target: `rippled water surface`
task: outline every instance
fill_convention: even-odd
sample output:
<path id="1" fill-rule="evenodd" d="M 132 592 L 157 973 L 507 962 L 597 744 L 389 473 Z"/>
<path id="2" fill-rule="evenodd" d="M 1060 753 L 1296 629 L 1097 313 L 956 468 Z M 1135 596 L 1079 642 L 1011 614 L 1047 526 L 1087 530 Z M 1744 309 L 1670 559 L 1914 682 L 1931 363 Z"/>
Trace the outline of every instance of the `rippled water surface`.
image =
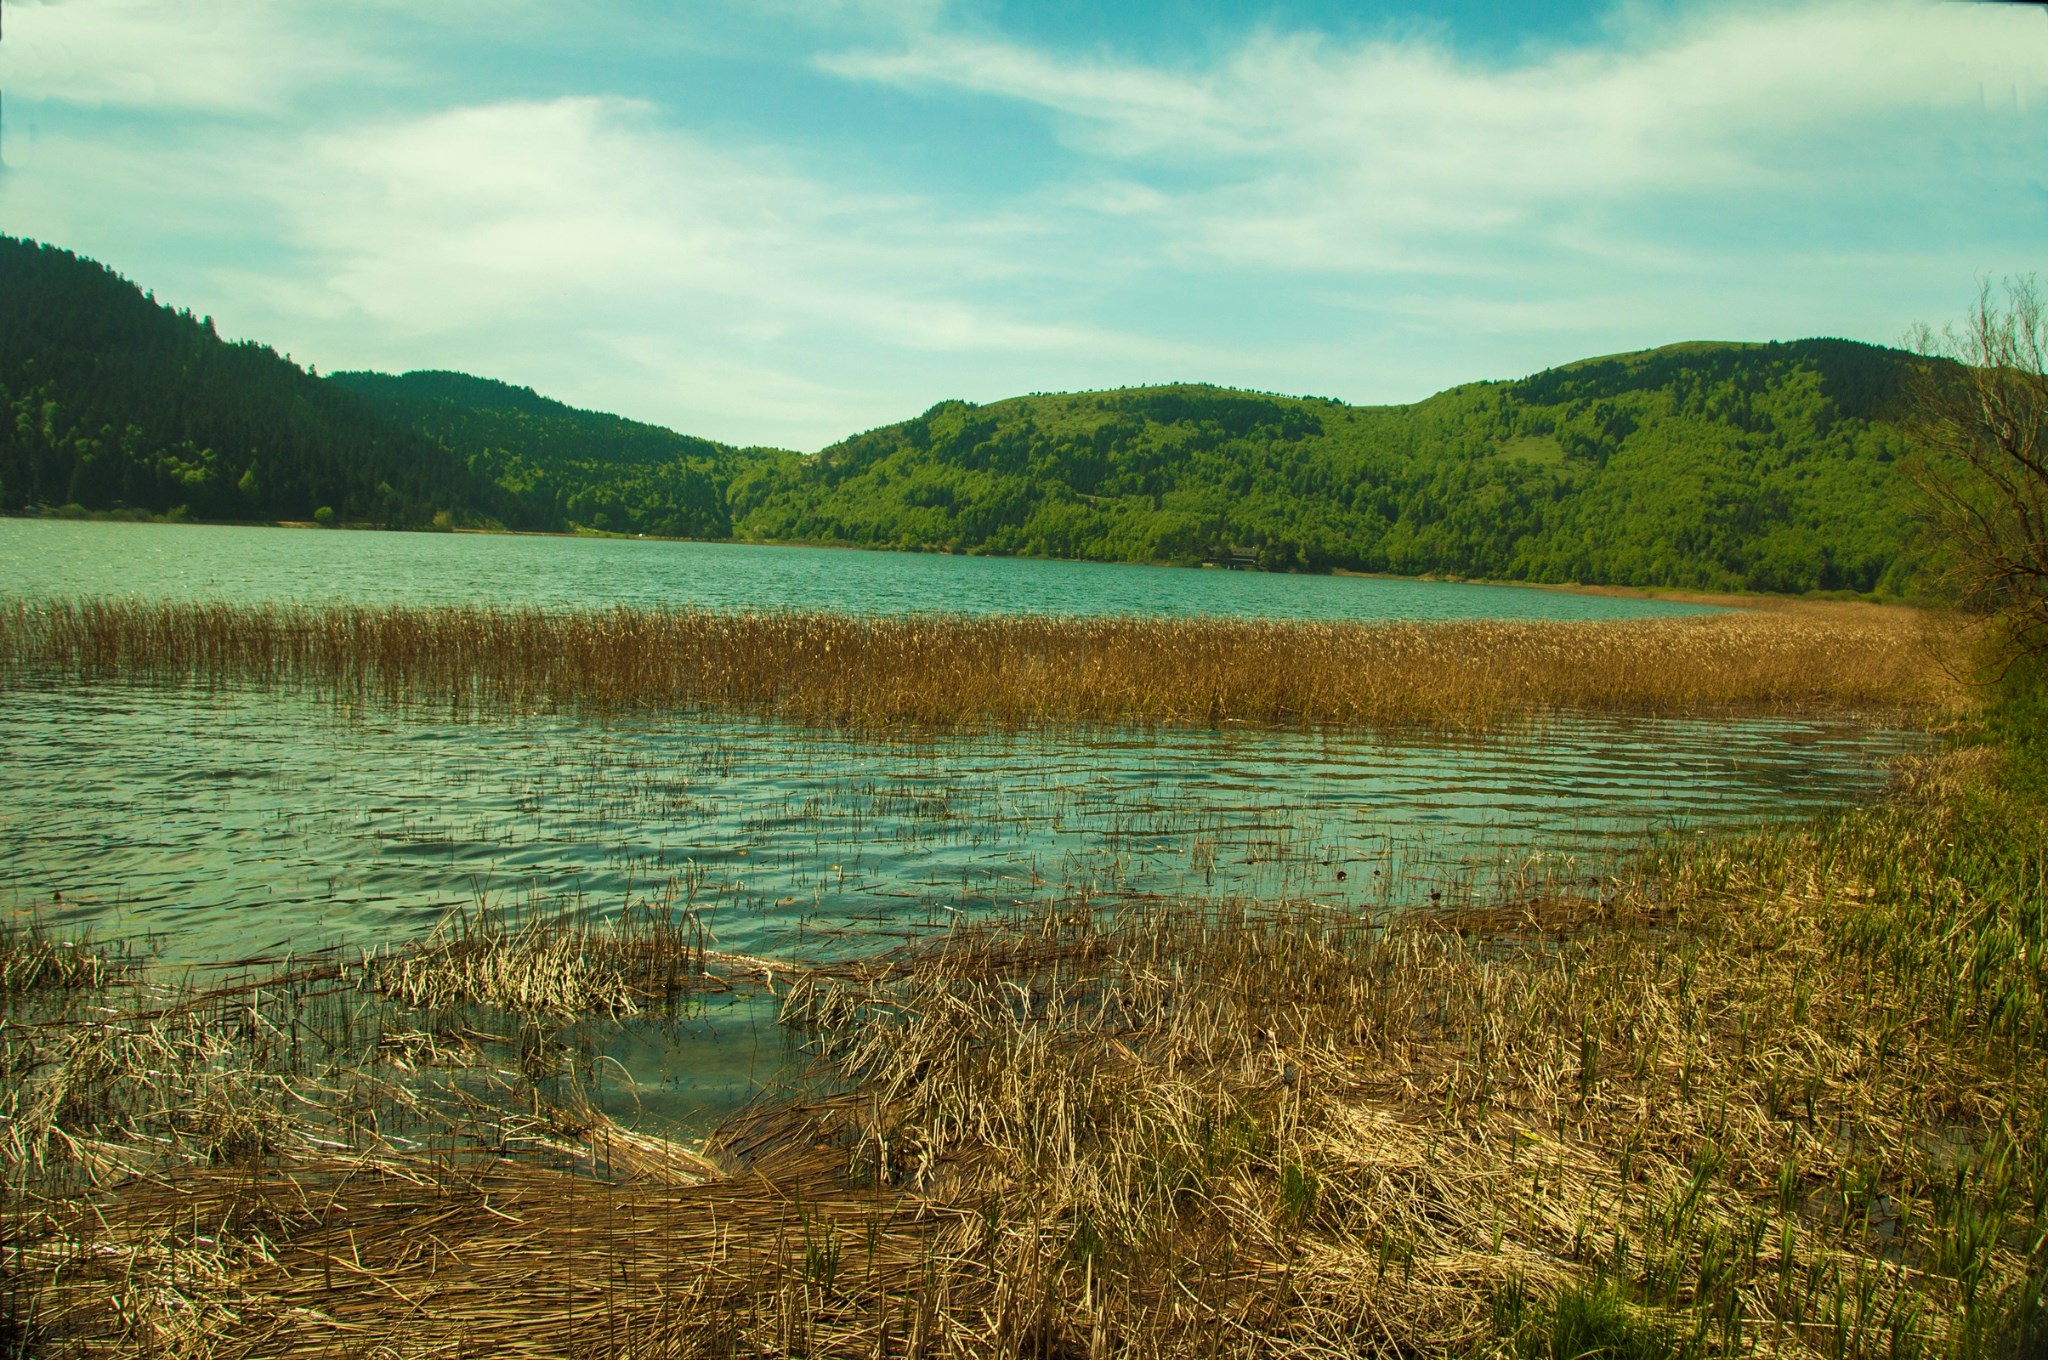
<path id="1" fill-rule="evenodd" d="M 452 907 L 478 901 L 560 901 L 598 912 L 669 885 L 710 912 L 723 947 L 753 953 L 832 954 L 966 911 L 1072 890 L 1300 895 L 1366 906 L 1394 891 L 1477 884 L 1534 852 L 1585 857 L 1589 867 L 1648 832 L 1702 830 L 1800 814 L 1866 794 L 1908 737 L 1829 723 L 1566 720 L 1531 738 L 1432 742 L 1333 733 L 1073 730 L 919 740 L 880 740 L 742 719 L 697 717 L 602 724 L 558 715 L 456 721 L 340 710 L 326 699 L 293 693 L 61 685 L 0 690 L 0 889 L 97 931 L 153 937 L 163 957 L 192 961 L 412 936 Z"/>
<path id="2" fill-rule="evenodd" d="M 1434 889 L 1490 891 L 1527 873 L 1583 879 L 1650 834 L 1687 834 L 1798 816 L 1868 796 L 1913 737 L 1844 723 L 1565 719 L 1519 737 L 1449 741 L 1324 732 L 1059 730 L 910 741 L 703 715 L 602 722 L 569 714 L 453 718 L 434 712 L 343 709 L 314 693 L 251 687 L 165 688 L 13 680 L 0 688 L 0 902 L 103 937 L 139 938 L 168 965 L 203 964 L 334 944 L 386 945 L 417 936 L 477 901 L 604 914 L 646 897 L 695 909 L 723 950 L 783 959 L 844 958 L 982 912 L 1012 910 L 1068 893 L 1294 896 L 1359 909 L 1421 901 Z M 1619 617 L 1674 612 L 1674 606 L 1505 588 L 690 544 L 0 521 L 0 595 L 599 604 L 1384 618 Z M 625 1025 L 612 1043 L 632 1110 L 718 1113 L 786 1069 L 770 1000 L 735 995 L 663 1024 Z"/>
<path id="3" fill-rule="evenodd" d="M 1695 606 L 1503 586 L 728 544 L 497 535 L 356 532 L 0 518 L 0 594 L 36 597 L 96 595 L 240 601 L 470 603 L 543 606 L 693 606 L 718 609 L 803 608 L 868 613 L 917 612 L 1192 615 L 1327 619 L 1613 619 L 1698 612 Z"/>
<path id="4" fill-rule="evenodd" d="M 1534 739 L 1441 743 L 1316 733 L 1062 731 L 920 741 L 878 741 L 748 720 L 694 718 L 601 725 L 564 716 L 461 721 L 347 712 L 308 694 L 67 686 L 0 691 L 0 900 L 103 937 L 142 937 L 168 963 L 220 961 L 340 942 L 371 946 L 415 936 L 478 899 L 606 914 L 633 898 L 667 896 L 698 909 L 722 949 L 785 958 L 844 957 L 973 914 L 1073 892 L 1293 895 L 1360 908 L 1417 899 L 1441 887 L 1491 889 L 1541 855 L 1540 871 L 1580 877 L 1650 833 L 1688 833 L 1805 813 L 1867 794 L 1908 737 L 1829 723 L 1573 720 Z M 632 1100 L 722 1111 L 782 1069 L 783 1051 L 760 999 L 716 1004 L 687 1025 L 627 1029 L 615 1054 L 645 1087 Z"/>

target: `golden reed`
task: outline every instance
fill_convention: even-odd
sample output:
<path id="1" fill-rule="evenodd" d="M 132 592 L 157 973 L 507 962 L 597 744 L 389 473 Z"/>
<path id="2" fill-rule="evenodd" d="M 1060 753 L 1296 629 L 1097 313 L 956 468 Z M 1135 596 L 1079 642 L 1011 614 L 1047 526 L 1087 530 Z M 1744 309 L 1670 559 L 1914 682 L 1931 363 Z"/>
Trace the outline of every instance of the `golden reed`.
<path id="1" fill-rule="evenodd" d="M 628 609 L 570 612 L 478 607 L 236 605 L 88 600 L 0 604 L 0 677 L 307 683 L 362 697 L 514 709 L 541 706 L 742 711 L 816 723 L 862 726 L 1106 722 L 1167 725 L 1306 724 L 1483 728 L 1560 710 L 1672 715 L 1703 713 L 1926 712 L 1953 702 L 1958 692 L 1922 639 L 1928 625 L 1916 611 L 1851 604 L 1620 622 L 1452 622 L 1375 624 L 1217 619 L 917 616 Z"/>

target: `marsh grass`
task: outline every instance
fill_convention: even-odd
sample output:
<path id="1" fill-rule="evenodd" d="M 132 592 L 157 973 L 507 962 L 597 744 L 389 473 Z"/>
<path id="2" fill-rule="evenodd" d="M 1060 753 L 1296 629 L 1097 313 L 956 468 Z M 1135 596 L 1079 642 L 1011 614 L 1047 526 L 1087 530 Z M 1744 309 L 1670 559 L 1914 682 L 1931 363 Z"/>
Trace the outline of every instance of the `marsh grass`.
<path id="1" fill-rule="evenodd" d="M 1202 1297 L 1217 1260 L 1256 1264 L 1274 1303 L 1246 1352 L 1443 1354 L 1509 1349 L 1525 1355 L 2021 1355 L 2038 1346 L 2048 1200 L 2048 917 L 2039 888 L 2045 842 L 2037 809 L 1998 798 L 1977 755 L 1921 768 L 1893 804 L 1822 827 L 1675 853 L 1597 901 L 1530 902 L 1520 921 L 1410 918 L 1377 924 L 1300 907 L 1183 908 L 1047 919 L 1037 959 L 1010 935 L 962 938 L 871 986 L 807 985 L 785 1008 L 857 1088 L 817 1118 L 836 1127 L 852 1174 L 1049 1233 L 1050 1250 L 1094 1271 L 1086 1288 L 1055 1290 L 1060 1334 L 1087 1339 L 1186 1308 L 1171 1281 Z"/>
<path id="2" fill-rule="evenodd" d="M 7 1027 L 6 1286 L 13 1324 L 41 1355 L 1456 1355 L 1512 1357 L 2022 1357 L 2039 1353 L 2048 1245 L 2048 829 L 2000 752 L 1981 748 L 1911 765 L 1888 802 L 1811 826 L 1665 850 L 1593 892 L 1530 881 L 1521 898 L 1385 916 L 1303 902 L 1062 897 L 863 961 L 783 972 L 782 1017 L 815 1066 L 812 1085 L 734 1116 L 701 1148 L 616 1126 L 589 1099 L 598 1068 L 562 1047 L 564 1002 L 605 1004 L 617 986 L 562 983 L 572 954 L 605 979 L 648 952 L 673 952 L 627 990 L 643 1006 L 648 978 L 742 977 L 682 927 L 472 918 L 406 953 L 300 960 L 168 995 L 134 979 L 101 984 L 96 1005 L 49 1015 L 21 998 Z"/>
<path id="3" fill-rule="evenodd" d="M 31 957 L 101 959 L 51 985 L 46 967 L 8 972 L 0 1034 L 1 1331 L 33 1354 L 245 1354 L 229 1329 L 296 1317 L 244 1311 L 247 1275 L 305 1251 L 295 1234 L 320 1233 L 323 1280 L 338 1268 L 364 1279 L 360 1253 L 381 1241 L 410 1252 L 427 1193 L 481 1195 L 485 1222 L 508 1222 L 493 1190 L 515 1203 L 536 1184 L 574 1192 L 569 1181 L 684 1186 L 704 1180 L 713 1167 L 689 1147 L 620 1127 L 601 1112 L 602 1045 L 570 1005 L 618 1016 L 732 986 L 706 966 L 752 963 L 706 949 L 682 912 L 649 903 L 604 924 L 478 908 L 410 948 L 361 955 L 333 949 L 294 959 L 244 961 L 228 973 L 167 979 L 82 946 L 39 935 Z M 347 1231 L 348 1265 L 337 1256 L 338 1231 Z"/>
<path id="4" fill-rule="evenodd" d="M 1952 702 L 1959 689 L 1924 645 L 1928 621 L 1910 610 L 1843 604 L 1620 623 L 1500 622 L 1365 624 L 1199 619 L 901 616 L 641 610 L 569 613 L 501 609 L 17 601 L 0 606 L 0 676 L 309 684 L 361 699 L 486 709 L 551 707 L 736 710 L 808 722 L 872 727 L 1088 721 L 1133 724 L 1320 724 L 1483 728 L 1560 710 L 1670 715 L 1843 711 L 1922 714 Z"/>
<path id="5" fill-rule="evenodd" d="M 98 947 L 88 935 L 73 939 L 59 938 L 33 915 L 0 920 L 0 1000 L 52 993 L 90 992 L 106 987 L 131 966 L 131 962 L 112 950 Z"/>
<path id="6" fill-rule="evenodd" d="M 441 1009 L 463 1005 L 565 1017 L 600 1015 L 617 1019 L 695 992 L 725 990 L 728 984 L 711 966 L 735 958 L 710 949 L 706 929 L 693 911 L 678 906 L 672 898 L 629 903 L 622 912 L 602 920 L 566 910 L 511 911 L 485 903 L 455 913 L 425 939 L 363 957 L 359 985 L 412 1008 Z"/>

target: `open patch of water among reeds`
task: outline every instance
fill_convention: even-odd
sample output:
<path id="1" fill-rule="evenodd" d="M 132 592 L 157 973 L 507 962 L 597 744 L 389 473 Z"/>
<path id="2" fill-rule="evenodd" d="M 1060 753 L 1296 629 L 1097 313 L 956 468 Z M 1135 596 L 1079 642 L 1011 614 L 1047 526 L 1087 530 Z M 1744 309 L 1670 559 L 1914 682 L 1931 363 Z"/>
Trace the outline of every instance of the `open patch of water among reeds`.
<path id="1" fill-rule="evenodd" d="M 0 885 L 18 895 L 64 894 L 53 923 L 159 937 L 166 956 L 185 961 L 409 937 L 476 899 L 581 901 L 600 913 L 674 880 L 736 949 L 832 952 L 837 937 L 1059 890 L 1306 897 L 1361 906 L 1386 901 L 1394 880 L 1420 892 L 1501 872 L 1532 852 L 1596 857 L 1662 829 L 1704 830 L 1805 815 L 1875 790 L 1886 758 L 1917 746 L 1913 735 L 1821 720 L 1725 722 L 1591 718 L 1554 721 L 1538 739 L 1388 739 L 1369 734 L 1091 729 L 888 739 L 719 716 L 596 722 L 548 715 L 438 721 L 346 712 L 304 694 L 104 686 L 0 691 Z"/>
<path id="2" fill-rule="evenodd" d="M 479 904 L 531 915 L 601 918 L 649 901 L 686 916 L 714 950 L 792 964 L 856 958 L 966 919 L 1033 911 L 1054 900 L 1159 897 L 1309 901 L 1348 913 L 1513 894 L 1533 879 L 1586 881 L 1646 838 L 1797 816 L 1867 794 L 1913 737 L 1841 722 L 1559 719 L 1535 738 L 1390 738 L 1363 733 L 1090 728 L 892 738 L 725 715 L 597 720 L 554 713 L 455 718 L 343 708 L 315 694 L 264 687 L 195 688 L 65 684 L 0 690 L 0 897 L 59 929 L 135 941 L 162 966 L 394 947 Z M 776 1079 L 785 1056 L 772 1024 L 772 977 L 744 990 L 707 992 L 685 1016 L 607 1028 L 615 1100 L 675 1121 L 719 1112 Z"/>

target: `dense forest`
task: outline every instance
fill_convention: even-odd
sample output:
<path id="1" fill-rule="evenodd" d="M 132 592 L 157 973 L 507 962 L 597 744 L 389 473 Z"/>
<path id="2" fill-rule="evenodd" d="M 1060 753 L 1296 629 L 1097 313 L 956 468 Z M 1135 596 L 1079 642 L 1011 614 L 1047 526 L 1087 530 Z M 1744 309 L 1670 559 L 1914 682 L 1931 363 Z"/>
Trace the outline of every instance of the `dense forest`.
<path id="1" fill-rule="evenodd" d="M 223 343 L 210 320 L 165 308 L 110 270 L 53 247 L 0 236 L 0 508 L 73 505 L 99 512 L 124 508 L 213 519 L 308 519 L 324 508 L 330 515 L 411 528 L 458 515 L 491 516 L 496 492 L 439 442 L 379 420 L 351 393 L 321 381 L 261 343 Z"/>
<path id="2" fill-rule="evenodd" d="M 762 456 L 612 415 L 580 410 L 543 397 L 526 388 L 452 372 L 420 371 L 398 376 L 364 372 L 337 372 L 328 381 L 357 395 L 383 418 L 425 434 L 463 458 L 472 471 L 500 491 L 500 515 L 508 527 L 553 530 L 580 529 L 721 540 L 733 534 L 726 490 L 735 467 Z"/>
<path id="3" fill-rule="evenodd" d="M 982 406 L 953 401 L 810 455 L 735 448 L 548 400 L 529 389 L 450 372 L 309 374 L 261 344 L 221 342 L 208 320 L 169 310 L 103 267 L 51 247 L 0 239 L 0 509 L 134 510 L 215 519 L 305 519 L 324 507 L 342 521 L 606 532 L 1121 560 L 1711 588 L 1901 592 L 1912 576 L 1897 403 L 1910 355 L 1846 341 L 1683 345 L 1572 364 L 1518 381 L 1468 384 L 1406 407 L 1369 407 L 1192 385 L 1025 397 Z"/>
<path id="4" fill-rule="evenodd" d="M 1569 365 L 1519 382 L 1470 384 L 1407 407 L 1369 408 L 1197 386 L 1027 397 L 981 407 L 953 401 L 802 460 L 759 463 L 734 478 L 734 521 L 746 537 L 1136 561 L 1246 560 L 1269 569 L 1366 571 L 1778 591 L 1898 589 L 1910 568 L 1900 546 L 1910 537 L 1893 470 L 1906 447 L 1891 410 L 1908 355 L 1846 341 L 1683 346 Z"/>

